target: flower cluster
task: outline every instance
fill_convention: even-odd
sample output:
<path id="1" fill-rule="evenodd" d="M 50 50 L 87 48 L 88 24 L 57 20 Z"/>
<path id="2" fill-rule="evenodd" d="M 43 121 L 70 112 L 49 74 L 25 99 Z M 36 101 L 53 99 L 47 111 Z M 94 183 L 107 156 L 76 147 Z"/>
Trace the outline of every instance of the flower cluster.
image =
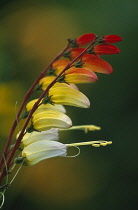
<path id="1" fill-rule="evenodd" d="M 93 125 L 87 125 L 73 126 L 72 121 L 66 112 L 64 105 L 69 106 L 73 106 L 81 108 L 90 108 L 90 100 L 81 92 L 77 86 L 77 84 L 86 83 L 93 83 L 98 81 L 97 73 L 111 74 L 113 70 L 111 65 L 100 57 L 102 55 L 113 54 L 117 54 L 121 51 L 117 47 L 111 44 L 122 40 L 120 36 L 114 35 L 110 35 L 99 37 L 96 34 L 90 33 L 89 34 L 85 34 L 75 39 L 68 39 L 68 44 L 53 60 L 47 67 L 38 77 L 27 92 L 24 98 L 11 128 L 11 130 L 0 160 L 0 183 L 6 175 L 11 172 L 15 165 L 19 163 L 22 165 L 33 165 L 45 159 L 58 156 L 66 156 L 68 148 L 73 147 L 77 147 L 83 145 L 91 145 L 95 147 L 104 146 L 113 143 L 110 141 L 95 141 L 71 143 L 70 144 L 58 142 L 59 136 L 59 132 L 61 133 L 67 130 L 75 130 L 79 129 L 84 130 L 85 134 L 89 131 L 100 130 L 100 127 Z M 14 145 L 11 145 L 16 128 L 21 120 L 25 120 L 23 126 L 16 138 Z M 30 97 L 32 98 L 33 93 L 38 91 L 38 98 L 29 101 Z M 17 158 L 13 161 L 13 157 L 17 156 L 17 152 L 19 153 Z"/>
<path id="2" fill-rule="evenodd" d="M 90 33 L 81 36 L 73 40 L 69 38 L 69 47 L 67 51 L 59 59 L 52 63 L 51 67 L 48 70 L 46 76 L 42 77 L 39 81 L 37 88 L 41 90 L 46 93 L 43 98 L 39 99 L 35 99 L 26 104 L 26 114 L 30 112 L 39 100 L 38 106 L 32 114 L 31 121 L 31 125 L 26 129 L 26 133 L 27 132 L 21 140 L 20 148 L 22 148 L 22 156 L 25 164 L 33 165 L 37 163 L 42 160 L 53 157 L 58 156 L 66 156 L 68 148 L 83 145 L 91 145 L 96 147 L 101 145 L 104 146 L 112 142 L 100 141 L 94 141 L 69 144 L 65 144 L 58 142 L 58 133 L 65 130 L 82 129 L 86 132 L 89 130 L 97 130 L 101 128 L 96 126 L 91 125 L 87 126 L 72 126 L 72 122 L 70 118 L 66 113 L 66 109 L 63 105 L 75 106 L 82 108 L 89 108 L 90 104 L 89 100 L 78 88 L 75 84 L 84 83 L 91 83 L 96 82 L 98 78 L 95 72 L 99 73 L 110 74 L 113 70 L 110 64 L 100 58 L 100 55 L 109 54 L 116 54 L 120 52 L 118 48 L 113 45 L 107 44 L 116 42 L 121 41 L 121 37 L 114 35 L 110 35 L 99 38 L 94 34 Z M 80 47 L 89 43 L 93 43 L 90 47 L 86 48 L 82 48 Z M 51 87 L 49 89 L 49 84 L 53 83 Z"/>

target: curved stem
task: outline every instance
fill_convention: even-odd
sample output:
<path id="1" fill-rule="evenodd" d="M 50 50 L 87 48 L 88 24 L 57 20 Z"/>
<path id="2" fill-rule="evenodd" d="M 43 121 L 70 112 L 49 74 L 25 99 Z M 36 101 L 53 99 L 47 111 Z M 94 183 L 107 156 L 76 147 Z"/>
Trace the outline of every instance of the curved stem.
<path id="1" fill-rule="evenodd" d="M 19 118 L 26 102 L 31 95 L 35 87 L 38 83 L 41 78 L 45 75 L 47 71 L 55 61 L 61 57 L 68 48 L 69 50 L 69 42 L 68 45 L 53 59 L 44 71 L 42 71 L 38 77 L 34 82 L 30 88 L 27 92 L 23 100 L 19 110 L 17 114 L 17 116 L 13 123 L 12 128 L 11 128 L 9 136 L 4 149 L 2 156 L 0 160 L 0 170 L 4 162 L 3 155 L 6 158 L 7 157 L 8 149 L 10 145 L 12 138 L 14 132 L 19 121 Z"/>

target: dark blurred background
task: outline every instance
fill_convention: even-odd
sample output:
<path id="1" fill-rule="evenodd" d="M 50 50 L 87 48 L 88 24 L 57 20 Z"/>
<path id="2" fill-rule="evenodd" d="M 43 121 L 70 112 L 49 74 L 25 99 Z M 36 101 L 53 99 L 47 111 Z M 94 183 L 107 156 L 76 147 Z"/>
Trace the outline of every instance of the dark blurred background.
<path id="1" fill-rule="evenodd" d="M 96 84 L 84 85 L 80 85 L 80 90 L 88 96 L 91 102 L 91 109 L 83 109 L 67 107 L 68 115 L 72 118 L 74 125 L 81 124 L 94 124 L 102 127 L 101 131 L 90 132 L 85 136 L 83 131 L 67 132 L 61 135 L 61 141 L 65 143 L 80 141 L 87 141 L 99 139 L 109 140 L 113 140 L 113 145 L 99 148 L 82 147 L 80 156 L 76 158 L 55 158 L 47 160 L 33 167 L 24 167 L 20 172 L 11 187 L 6 194 L 6 200 L 4 208 L 8 210 L 14 209 L 27 210 L 31 209 L 36 210 L 75 209 L 110 210 L 137 209 L 138 169 L 138 150 L 137 127 L 138 111 L 137 106 L 138 102 L 137 97 L 137 80 L 138 74 L 136 57 L 137 57 L 138 18 L 137 14 L 138 0 L 118 0 L 114 1 L 108 0 L 104 1 L 100 0 L 92 1 L 72 0 L 68 1 L 62 0 L 31 0 L 27 1 L 1 0 L 0 5 L 0 113 L 1 124 L 0 129 L 1 149 L 5 142 L 12 122 L 16 115 L 16 111 L 25 93 L 38 74 L 42 71 L 51 60 L 66 44 L 66 38 L 74 38 L 82 34 L 92 32 L 101 36 L 111 34 L 116 34 L 123 37 L 123 42 L 115 44 L 121 49 L 121 54 L 115 55 L 103 56 L 103 58 L 113 66 L 115 72 L 111 75 L 99 75 L 99 80 Z"/>

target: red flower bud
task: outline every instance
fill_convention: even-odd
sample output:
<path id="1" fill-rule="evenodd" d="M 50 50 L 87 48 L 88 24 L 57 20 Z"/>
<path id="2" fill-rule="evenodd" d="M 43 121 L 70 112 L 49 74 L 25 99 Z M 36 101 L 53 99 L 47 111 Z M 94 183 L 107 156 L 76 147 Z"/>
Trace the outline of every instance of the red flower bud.
<path id="1" fill-rule="evenodd" d="M 107 44 L 102 44 L 94 46 L 93 52 L 98 55 L 103 55 L 112 54 L 116 54 L 120 53 L 119 47 L 118 49 L 116 46 Z"/>
<path id="2" fill-rule="evenodd" d="M 76 37 L 76 42 L 78 46 L 82 46 L 87 44 L 93 41 L 96 37 L 96 35 L 92 33 L 87 33 L 89 34 L 85 34 L 77 38 Z"/>
<path id="3" fill-rule="evenodd" d="M 122 38 L 120 36 L 116 35 L 107 35 L 102 37 L 102 42 L 105 43 L 114 43 L 122 41 Z"/>

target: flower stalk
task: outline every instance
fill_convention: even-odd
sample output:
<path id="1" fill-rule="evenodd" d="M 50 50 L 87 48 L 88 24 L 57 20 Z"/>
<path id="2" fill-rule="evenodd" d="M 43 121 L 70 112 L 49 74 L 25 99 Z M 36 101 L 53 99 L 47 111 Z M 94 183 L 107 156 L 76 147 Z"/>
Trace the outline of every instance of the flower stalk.
<path id="1" fill-rule="evenodd" d="M 91 145 L 95 147 L 110 145 L 113 142 L 104 140 L 84 142 L 65 144 L 58 142 L 58 132 L 74 130 L 82 130 L 86 133 L 90 131 L 100 130 L 100 127 L 93 125 L 72 126 L 72 120 L 66 115 L 66 111 L 63 105 L 67 105 L 85 108 L 89 108 L 90 104 L 89 99 L 84 94 L 80 92 L 76 84 L 97 82 L 98 78 L 95 72 L 109 74 L 113 71 L 111 66 L 105 61 L 101 59 L 99 55 L 104 54 L 116 54 L 120 52 L 118 48 L 107 43 L 114 43 L 122 40 L 119 36 L 113 35 L 108 35 L 101 38 L 94 34 L 91 33 L 85 34 L 75 39 L 68 39 L 68 44 L 51 62 L 44 71 L 43 70 L 27 92 L 23 100 L 13 124 L 6 144 L 0 160 L 0 184 L 4 177 L 12 170 L 16 164 L 29 165 L 33 165 L 45 159 L 53 157 L 62 156 L 66 157 L 67 149 L 70 147 L 76 147 L 84 145 Z M 26 117 L 25 121 L 21 130 L 17 136 L 16 140 L 13 146 L 11 148 L 11 142 L 17 126 L 20 120 L 23 109 L 26 109 L 24 117 Z M 37 85 L 43 90 L 38 99 L 35 99 L 27 104 L 28 100 L 35 90 Z M 17 150 L 20 153 L 14 162 L 13 158 L 15 155 Z M 61 59 L 65 54 L 68 55 L 69 59 Z M 82 49 L 81 46 L 86 45 L 88 46 Z M 46 73 L 50 73 L 50 75 L 46 75 Z"/>

